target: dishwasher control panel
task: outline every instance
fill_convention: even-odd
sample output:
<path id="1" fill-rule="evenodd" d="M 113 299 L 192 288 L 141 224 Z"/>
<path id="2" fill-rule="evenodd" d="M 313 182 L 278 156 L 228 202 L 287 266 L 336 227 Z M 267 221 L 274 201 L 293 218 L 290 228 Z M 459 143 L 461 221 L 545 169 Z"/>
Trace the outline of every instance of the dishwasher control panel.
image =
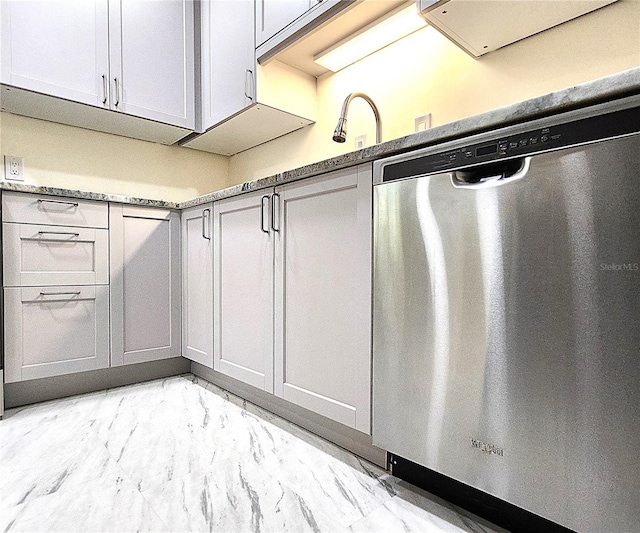
<path id="1" fill-rule="evenodd" d="M 635 107 L 599 116 L 574 121 L 503 137 L 450 150 L 427 155 L 386 165 L 383 170 L 382 182 L 385 182 L 441 172 L 495 161 L 505 158 L 520 157 L 636 132 L 640 123 L 640 108 Z"/>

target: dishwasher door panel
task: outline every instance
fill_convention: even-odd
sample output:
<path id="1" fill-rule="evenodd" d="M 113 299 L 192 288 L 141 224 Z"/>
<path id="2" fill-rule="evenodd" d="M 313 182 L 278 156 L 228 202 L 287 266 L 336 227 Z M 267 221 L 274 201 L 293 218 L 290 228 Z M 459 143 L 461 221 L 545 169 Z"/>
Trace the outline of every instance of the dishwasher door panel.
<path id="1" fill-rule="evenodd" d="M 455 188 L 448 173 L 376 185 L 374 192 L 374 444 L 571 528 L 583 531 L 628 531 L 640 524 L 640 466 L 635 459 L 640 448 L 640 135 L 533 156 L 526 177 L 489 188 Z"/>

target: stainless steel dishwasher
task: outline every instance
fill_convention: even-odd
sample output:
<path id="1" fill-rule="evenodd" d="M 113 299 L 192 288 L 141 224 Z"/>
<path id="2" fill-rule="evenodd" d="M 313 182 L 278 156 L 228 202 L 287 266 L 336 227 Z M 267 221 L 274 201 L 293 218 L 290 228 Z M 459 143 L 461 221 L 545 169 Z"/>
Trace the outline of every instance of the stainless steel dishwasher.
<path id="1" fill-rule="evenodd" d="M 374 165 L 374 332 L 373 443 L 379 447 L 571 529 L 583 532 L 632 532 L 640 528 L 640 133 L 640 96 L 523 124 L 378 161 Z"/>

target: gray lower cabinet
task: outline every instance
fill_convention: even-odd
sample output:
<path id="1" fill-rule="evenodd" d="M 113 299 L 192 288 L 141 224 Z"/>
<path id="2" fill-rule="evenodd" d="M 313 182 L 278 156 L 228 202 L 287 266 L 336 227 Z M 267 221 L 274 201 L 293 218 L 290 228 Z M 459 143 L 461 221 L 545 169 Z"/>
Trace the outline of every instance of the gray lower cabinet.
<path id="1" fill-rule="evenodd" d="M 260 191 L 214 203 L 214 369 L 220 372 L 268 392 L 273 392 L 273 276 L 274 238 L 268 215 L 271 195 Z"/>
<path id="2" fill-rule="evenodd" d="M 182 263 L 182 356 L 213 369 L 213 244 L 212 235 L 213 203 L 181 211 Z"/>
<path id="3" fill-rule="evenodd" d="M 109 314 L 109 294 L 107 285 L 90 286 L 13 287 L 4 289 L 5 321 L 5 379 L 7 383 L 105 368 L 109 366 L 108 334 Z"/>
<path id="4" fill-rule="evenodd" d="M 291 402 L 365 433 L 370 433 L 371 377 L 371 311 L 372 195 L 371 164 L 366 164 L 271 189 L 217 202 L 214 206 L 214 305 L 215 370 L 277 395 Z"/>
<path id="5" fill-rule="evenodd" d="M 277 218 L 275 289 L 275 394 L 298 405 L 368 434 L 371 428 L 371 346 L 372 176 L 370 163 L 279 187 L 276 191 L 280 197 Z"/>
<path id="6" fill-rule="evenodd" d="M 180 254 L 180 220 L 178 212 L 167 209 L 110 204 L 110 253 L 111 367 L 181 356 L 181 289 Z"/>
<path id="7" fill-rule="evenodd" d="M 3 296 L 5 382 L 16 382 L 109 367 L 109 318 L 108 209 L 106 203 L 84 200 L 41 195 L 3 192 L 2 200 Z"/>

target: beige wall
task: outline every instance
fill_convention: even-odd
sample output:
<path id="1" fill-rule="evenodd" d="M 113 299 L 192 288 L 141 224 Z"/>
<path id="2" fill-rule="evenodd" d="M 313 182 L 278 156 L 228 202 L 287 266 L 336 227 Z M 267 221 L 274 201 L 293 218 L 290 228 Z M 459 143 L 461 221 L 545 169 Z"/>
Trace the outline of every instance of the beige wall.
<path id="1" fill-rule="evenodd" d="M 413 133 L 414 117 L 432 112 L 432 126 L 439 125 L 634 67 L 640 66 L 640 2 L 636 0 L 621 0 L 614 4 L 476 59 L 463 52 L 432 28 L 427 27 L 339 72 L 323 75 L 317 82 L 318 108 L 316 124 L 232 157 L 229 166 L 230 181 L 237 183 L 269 175 L 353 150 L 355 137 L 366 132 L 369 145 L 375 138 L 374 120 L 370 110 L 362 101 L 354 100 L 349 113 L 347 142 L 341 146 L 331 140 L 343 99 L 351 91 L 361 91 L 370 95 L 380 108 L 383 124 L 383 141 Z"/>
<path id="2" fill-rule="evenodd" d="M 228 158 L 189 149 L 146 142 L 0 112 L 0 154 L 23 157 L 25 182 L 31 184 L 172 201 L 182 201 L 228 186 Z"/>

